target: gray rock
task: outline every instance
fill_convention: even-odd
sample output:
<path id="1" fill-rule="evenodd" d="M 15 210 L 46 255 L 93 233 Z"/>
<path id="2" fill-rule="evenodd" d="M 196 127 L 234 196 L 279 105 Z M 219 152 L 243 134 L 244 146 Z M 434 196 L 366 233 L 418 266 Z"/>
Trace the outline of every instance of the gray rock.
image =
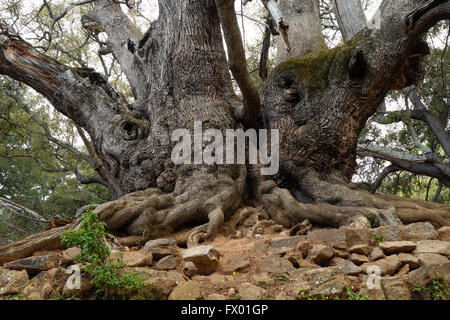
<path id="1" fill-rule="evenodd" d="M 356 264 L 357 265 L 362 265 L 360 264 L 368 263 L 370 261 L 369 258 L 363 255 L 354 253 L 350 255 L 350 260 Z"/>
<path id="2" fill-rule="evenodd" d="M 383 289 L 385 296 L 387 300 L 412 300 L 412 293 L 410 284 L 408 282 L 408 275 L 399 276 L 391 277 L 384 279 L 382 283 L 383 285 Z"/>
<path id="3" fill-rule="evenodd" d="M 335 250 L 335 256 L 340 258 L 347 259 L 348 257 L 348 252 L 345 250 Z"/>
<path id="4" fill-rule="evenodd" d="M 443 255 L 450 256 L 450 242 L 445 241 L 433 240 L 425 240 L 417 242 L 417 246 L 415 252 L 418 253 L 435 253 Z"/>
<path id="5" fill-rule="evenodd" d="M 362 272 L 361 268 L 357 266 L 352 262 L 341 258 L 337 257 L 333 258 L 330 265 L 332 266 L 336 266 L 341 268 L 345 274 L 350 275 L 357 275 Z"/>
<path id="6" fill-rule="evenodd" d="M 340 267 L 327 267 L 325 268 L 321 268 L 308 270 L 301 272 L 297 272 L 297 276 L 291 283 L 288 288 L 290 295 L 297 296 L 302 289 L 313 297 L 318 297 L 340 295 L 346 291 L 346 287 L 349 285 L 347 281 L 344 273 Z"/>
<path id="7" fill-rule="evenodd" d="M 257 273 L 252 276 L 252 280 L 256 282 L 256 284 L 263 286 L 270 286 L 275 285 L 275 280 L 267 273 Z"/>
<path id="8" fill-rule="evenodd" d="M 159 238 L 161 239 L 158 239 L 147 241 L 145 245 L 144 244 L 144 249 L 154 248 L 159 247 L 163 247 L 172 246 L 176 245 L 176 241 L 173 239 Z"/>
<path id="9" fill-rule="evenodd" d="M 358 229 L 345 227 L 346 228 L 341 228 L 344 230 L 345 234 L 347 247 L 349 248 L 353 246 L 358 245 L 364 244 L 369 245 L 373 242 L 374 238 L 371 229 L 365 228 Z"/>
<path id="10" fill-rule="evenodd" d="M 388 255 L 395 253 L 405 252 L 409 252 L 413 251 L 416 247 L 416 243 L 409 241 L 389 241 L 381 243 L 380 242 L 379 246 L 387 256 Z"/>
<path id="11" fill-rule="evenodd" d="M 143 250 L 141 251 L 113 251 L 110 256 L 111 261 L 115 261 L 118 259 L 122 259 L 126 267 L 142 267 L 152 265 L 153 259 L 152 253 Z"/>
<path id="12" fill-rule="evenodd" d="M 165 247 L 144 247 L 143 251 L 149 252 L 151 253 L 154 259 L 155 260 L 159 260 L 165 257 L 170 255 L 174 256 L 178 256 L 178 250 L 176 246 L 169 246 Z"/>
<path id="13" fill-rule="evenodd" d="M 189 261 L 193 262 L 196 266 L 199 274 L 204 275 L 208 275 L 215 272 L 218 267 L 220 256 L 220 252 L 216 247 L 212 246 L 197 246 L 184 250 L 182 253 L 182 257 L 185 261 Z"/>
<path id="14" fill-rule="evenodd" d="M 223 295 L 219 294 L 212 294 L 208 295 L 205 299 L 206 300 L 211 300 L 216 301 L 223 300 L 227 300 L 227 297 Z"/>
<path id="15" fill-rule="evenodd" d="M 0 267 L 0 296 L 5 295 L 13 294 L 17 294 L 21 292 L 25 287 L 29 279 L 27 272 L 24 270 L 20 271 L 3 269 L 4 268 Z"/>
<path id="16" fill-rule="evenodd" d="M 419 258 L 411 254 L 401 253 L 397 255 L 403 265 L 409 265 L 411 269 L 411 270 L 420 267 L 420 263 Z"/>
<path id="17" fill-rule="evenodd" d="M 161 259 L 155 264 L 154 268 L 157 270 L 173 270 L 176 268 L 177 264 L 176 257 L 171 255 L 170 255 Z"/>
<path id="18" fill-rule="evenodd" d="M 289 237 L 273 240 L 271 242 L 271 248 L 275 248 L 288 247 L 295 245 L 298 242 L 305 239 L 305 237 L 299 236 L 291 236 L 293 237 Z"/>
<path id="19" fill-rule="evenodd" d="M 135 267 L 131 268 L 127 267 L 128 268 L 124 268 L 122 272 L 131 273 L 137 273 L 138 276 L 144 279 L 145 290 L 149 295 L 150 298 L 158 300 L 163 300 L 167 299 L 169 295 L 176 286 L 187 281 L 184 276 L 174 270 L 167 271 L 163 271 L 151 269 L 147 267 Z"/>
<path id="20" fill-rule="evenodd" d="M 370 255 L 370 259 L 373 261 L 376 261 L 381 259 L 385 257 L 385 256 L 383 252 L 380 247 L 375 247 L 372 251 Z"/>
<path id="21" fill-rule="evenodd" d="M 383 226 L 373 229 L 373 232 L 378 234 L 386 239 L 386 241 L 396 241 L 400 240 L 400 230 L 398 227 L 390 226 Z"/>
<path id="22" fill-rule="evenodd" d="M 410 271 L 410 265 L 407 264 L 402 267 L 401 268 L 398 272 L 398 276 L 400 276 L 408 274 Z"/>
<path id="23" fill-rule="evenodd" d="M 346 239 L 344 231 L 340 229 L 321 229 L 316 231 L 310 232 L 307 236 L 308 239 L 316 241 L 325 241 L 331 243 L 344 242 Z"/>
<path id="24" fill-rule="evenodd" d="M 354 216 L 350 218 L 350 222 L 348 225 L 349 228 L 361 229 L 364 228 L 371 228 L 371 225 L 369 221 L 365 216 L 359 215 L 358 216 Z"/>
<path id="25" fill-rule="evenodd" d="M 22 293 L 25 300 L 43 300 L 54 299 L 58 297 L 63 291 L 63 289 L 69 276 L 64 268 L 58 267 L 57 268 L 53 268 L 47 271 L 40 272 L 38 275 L 31 279 L 31 281 L 24 289 Z"/>
<path id="26" fill-rule="evenodd" d="M 374 262 L 371 262 L 365 263 L 360 266 L 363 271 L 367 274 L 371 268 L 376 267 L 378 267 L 381 276 L 390 275 L 394 274 L 401 266 L 402 264 L 400 259 L 395 255 L 391 255 L 383 259 L 378 260 Z"/>
<path id="27" fill-rule="evenodd" d="M 244 256 L 234 256 L 234 257 L 226 261 L 222 264 L 222 271 L 227 274 L 232 274 L 232 273 L 237 271 L 244 272 L 246 271 L 250 264 L 249 260 Z"/>
<path id="28" fill-rule="evenodd" d="M 428 284 L 432 280 L 437 278 L 444 277 L 446 287 L 449 288 L 450 286 L 450 262 L 447 263 L 424 266 L 409 273 L 408 276 L 408 281 L 412 286 L 416 286 L 417 284 L 424 285 Z"/>
<path id="29" fill-rule="evenodd" d="M 447 241 L 450 242 L 450 227 L 443 227 L 438 230 L 439 238 L 439 240 L 443 241 Z"/>
<path id="30" fill-rule="evenodd" d="M 315 263 L 319 265 L 323 265 L 330 261 L 333 258 L 334 254 L 334 250 L 331 246 L 322 245 L 318 244 L 320 245 L 316 245 L 310 250 L 308 258 Z"/>
<path id="31" fill-rule="evenodd" d="M 64 258 L 69 261 L 73 261 L 76 257 L 77 255 L 81 254 L 81 249 L 77 247 L 72 247 L 65 250 L 64 249 L 63 256 Z"/>
<path id="32" fill-rule="evenodd" d="M 351 253 L 355 253 L 360 254 L 367 256 L 371 253 L 371 249 L 369 245 L 367 244 L 361 244 L 359 245 L 355 245 L 349 248 L 349 252 Z"/>
<path id="33" fill-rule="evenodd" d="M 429 222 L 421 222 L 409 224 L 403 227 L 400 232 L 400 240 L 416 241 L 423 240 L 438 239 L 438 232 L 434 228 Z"/>
<path id="34" fill-rule="evenodd" d="M 241 284 L 238 289 L 239 295 L 242 301 L 243 300 L 262 300 L 266 294 L 266 290 L 260 287 L 254 285 L 248 282 Z"/>
<path id="35" fill-rule="evenodd" d="M 448 263 L 450 262 L 448 258 L 442 255 L 434 253 L 420 253 L 416 254 L 419 261 L 420 266 L 429 266 L 437 264 L 443 264 Z"/>
<path id="36" fill-rule="evenodd" d="M 183 268 L 183 273 L 190 278 L 194 276 L 198 273 L 198 270 L 196 266 L 193 262 L 189 261 L 186 261 Z"/>
<path id="37" fill-rule="evenodd" d="M 270 255 L 272 256 L 267 256 L 261 259 L 261 260 L 258 264 L 258 268 L 261 272 L 265 272 L 270 273 L 274 275 L 278 275 L 287 274 L 295 270 L 296 270 L 290 262 L 286 259 L 275 255 Z"/>
<path id="38" fill-rule="evenodd" d="M 192 280 L 187 282 L 182 283 L 175 287 L 175 288 L 171 293 L 169 296 L 169 300 L 199 300 L 203 298 L 203 291 L 200 283 Z"/>
<path id="39" fill-rule="evenodd" d="M 47 255 L 39 256 L 35 256 L 6 263 L 2 266 L 6 269 L 15 270 L 25 270 L 32 274 L 36 274 L 42 271 L 46 271 L 61 265 L 65 260 L 63 257 L 56 254 L 51 254 Z"/>

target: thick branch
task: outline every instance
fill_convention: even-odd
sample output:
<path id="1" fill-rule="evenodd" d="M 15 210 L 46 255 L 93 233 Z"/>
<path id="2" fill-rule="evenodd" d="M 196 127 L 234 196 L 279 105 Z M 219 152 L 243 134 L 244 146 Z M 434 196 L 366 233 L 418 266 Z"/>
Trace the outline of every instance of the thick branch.
<path id="1" fill-rule="evenodd" d="M 109 0 L 99 0 L 95 2 L 94 11 L 94 19 L 102 28 L 108 36 L 107 44 L 116 59 L 119 63 L 128 80 L 134 95 L 137 100 L 145 99 L 147 94 L 147 79 L 144 72 L 146 69 L 142 64 L 129 49 L 129 42 L 137 46 L 142 37 L 141 33 L 122 10 L 119 4 Z"/>
<path id="2" fill-rule="evenodd" d="M 229 64 L 230 69 L 243 95 L 245 108 L 245 114 L 243 120 L 247 127 L 256 127 L 256 124 L 261 108 L 259 93 L 250 76 L 245 56 L 245 52 L 234 6 L 234 0 L 216 0 L 217 7 L 227 47 Z"/>
<path id="3" fill-rule="evenodd" d="M 434 163 L 430 163 L 426 156 L 413 155 L 374 146 L 358 145 L 358 150 L 357 152 L 359 156 L 368 157 L 372 157 L 389 161 L 394 165 L 404 170 L 418 174 L 436 178 L 447 186 L 450 186 L 450 176 L 446 175 L 442 170 L 434 165 Z"/>
<path id="4" fill-rule="evenodd" d="M 50 58 L 42 55 L 25 42 L 16 40 L 9 40 L 0 47 L 0 74 L 4 74 L 30 86 L 47 98 L 56 110 L 68 117 L 88 131 L 93 140 L 100 139 L 103 135 L 104 125 L 109 121 L 114 113 L 118 114 L 123 107 L 118 96 L 111 92 L 111 88 L 100 76 L 90 69 L 71 69 Z"/>
<path id="5" fill-rule="evenodd" d="M 108 187 L 112 193 L 113 199 L 117 199 L 123 195 L 123 191 L 120 186 L 116 182 L 113 176 L 109 171 L 104 168 L 106 167 L 97 160 L 96 153 L 91 141 L 87 138 L 82 129 L 77 125 L 77 130 L 85 145 L 90 155 L 94 160 L 93 167 L 97 172 L 101 178 L 96 177 L 98 182 Z M 82 184 L 97 183 L 92 178 L 90 179 L 79 179 Z M 87 182 L 89 181 L 93 181 L 95 182 Z"/>
<path id="6" fill-rule="evenodd" d="M 401 170 L 400 168 L 395 165 L 391 165 L 387 167 L 380 173 L 380 174 L 377 179 L 374 183 L 371 188 L 371 192 L 374 193 L 375 193 L 382 183 L 386 177 L 390 174 Z"/>
<path id="7" fill-rule="evenodd" d="M 408 96 L 414 107 L 414 109 L 411 113 L 411 118 L 418 120 L 424 121 L 430 128 L 437 138 L 448 157 L 450 157 L 450 137 L 447 133 L 444 126 L 442 125 L 440 121 L 433 113 L 428 110 L 422 102 L 416 91 L 412 90 Z"/>
<path id="8" fill-rule="evenodd" d="M 367 26 L 366 18 L 361 4 L 361 0 L 333 0 L 334 12 L 340 28 L 344 41 L 348 41 L 352 39 L 356 34 Z"/>
<path id="9" fill-rule="evenodd" d="M 259 77 L 265 81 L 268 77 L 268 66 L 269 52 L 271 41 L 271 32 L 269 27 L 266 27 L 265 30 L 263 37 L 263 42 L 260 56 L 259 67 Z"/>
<path id="10" fill-rule="evenodd" d="M 40 215 L 34 211 L 25 207 L 15 203 L 10 200 L 0 197 L 0 206 L 2 206 L 6 208 L 11 208 L 14 210 L 26 213 L 33 217 L 36 221 L 44 223 L 48 223 L 48 221 Z"/>

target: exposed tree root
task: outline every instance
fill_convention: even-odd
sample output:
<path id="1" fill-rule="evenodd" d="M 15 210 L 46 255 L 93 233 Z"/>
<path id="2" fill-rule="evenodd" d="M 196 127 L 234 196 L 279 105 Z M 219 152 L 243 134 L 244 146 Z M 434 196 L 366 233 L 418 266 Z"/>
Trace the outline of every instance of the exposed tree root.
<path id="1" fill-rule="evenodd" d="M 193 228 L 187 238 L 188 247 L 192 246 L 217 234 L 225 219 L 227 214 L 232 212 L 240 206 L 244 189 L 246 172 L 245 166 L 238 166 L 233 180 L 228 174 L 196 172 L 188 179 L 180 179 L 173 193 L 167 194 L 158 189 L 149 189 L 129 194 L 115 201 L 106 203 L 97 207 L 94 211 L 99 214 L 100 219 L 106 223 L 109 231 L 122 232 L 128 235 L 141 236 L 146 240 L 167 235 L 184 226 L 205 222 Z"/>
<path id="2" fill-rule="evenodd" d="M 185 243 L 190 247 L 211 238 L 218 233 L 224 221 L 241 205 L 245 184 L 246 169 L 242 165 L 231 178 L 228 174 L 195 173 L 187 182 L 180 180 L 172 193 L 168 194 L 158 189 L 149 189 L 127 195 L 117 200 L 100 205 L 95 209 L 101 220 L 107 224 L 108 230 L 125 237 L 116 237 L 119 243 L 126 246 L 141 245 L 147 240 L 168 235 L 179 229 L 192 225 L 196 226 L 188 232 L 183 233 L 183 239 L 176 239 L 180 243 Z M 334 179 L 327 180 L 303 180 L 303 189 L 316 203 L 299 203 L 287 189 L 279 188 L 275 182 L 270 180 L 258 183 L 257 196 L 263 210 L 243 209 L 234 221 L 230 221 L 235 227 L 245 223 L 250 224 L 249 234 L 253 236 L 258 233 L 258 229 L 269 227 L 274 222 L 265 220 L 270 217 L 278 224 L 291 229 L 291 234 L 304 234 L 311 228 L 310 223 L 337 228 L 341 226 L 349 225 L 361 216 L 378 221 L 379 225 L 395 225 L 428 221 L 436 228 L 450 225 L 450 206 L 437 204 L 415 199 L 407 199 L 389 195 L 375 194 L 355 189 L 351 186 Z M 60 238 L 64 230 L 76 227 L 77 222 L 33 235 L 15 243 L 0 247 L 0 264 L 30 256 L 37 250 L 53 250 L 62 248 Z"/>
<path id="3" fill-rule="evenodd" d="M 374 216 L 378 217 L 380 222 L 386 224 L 395 225 L 399 223 L 394 214 L 396 209 L 392 208 L 388 210 L 370 207 L 361 207 L 339 206 L 332 205 L 325 203 L 301 203 L 296 200 L 287 189 L 278 188 L 274 181 L 264 181 L 259 188 L 260 197 L 265 209 L 274 221 L 288 228 L 292 227 L 306 219 L 315 224 L 337 228 L 341 226 L 348 225 L 358 216 L 364 216 L 368 218 Z"/>
<path id="4" fill-rule="evenodd" d="M 351 185 L 341 181 L 337 176 L 330 177 L 326 180 L 320 180 L 315 174 L 310 174 L 303 177 L 301 181 L 301 189 L 316 203 L 299 203 L 287 189 L 281 189 L 272 181 L 264 181 L 259 186 L 259 196 L 266 210 L 275 221 L 286 227 L 291 227 L 300 222 L 307 219 L 314 223 L 332 227 L 337 227 L 350 224 L 356 216 L 364 216 L 369 219 L 375 219 L 382 225 L 396 225 L 400 223 L 409 223 L 429 221 L 437 228 L 450 225 L 447 219 L 450 215 L 450 207 L 436 204 L 432 204 L 428 202 L 378 194 L 374 194 L 361 190 L 357 190 Z"/>
<path id="5" fill-rule="evenodd" d="M 65 226 L 57 228 L 52 229 L 47 231 L 30 236 L 24 239 L 11 244 L 0 247 L 0 264 L 3 264 L 12 261 L 28 257 L 32 255 L 34 251 L 43 250 L 53 250 L 62 248 L 60 238 L 64 230 L 74 226 L 74 224 L 70 224 Z"/>

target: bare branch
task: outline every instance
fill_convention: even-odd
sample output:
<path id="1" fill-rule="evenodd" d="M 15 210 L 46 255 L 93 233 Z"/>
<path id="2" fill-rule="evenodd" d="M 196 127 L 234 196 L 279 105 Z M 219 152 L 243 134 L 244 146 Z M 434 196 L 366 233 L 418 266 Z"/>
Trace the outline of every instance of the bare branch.
<path id="1" fill-rule="evenodd" d="M 404 170 L 414 173 L 436 178 L 447 186 L 450 186 L 450 177 L 445 170 L 435 165 L 436 161 L 430 162 L 427 156 L 409 154 L 393 150 L 375 146 L 362 145 L 358 145 L 357 155 L 364 157 L 373 157 L 389 161 L 394 165 Z"/>
<path id="2" fill-rule="evenodd" d="M 247 127 L 256 127 L 257 120 L 261 109 L 259 94 L 250 76 L 245 56 L 245 51 L 243 46 L 242 37 L 239 28 L 234 7 L 234 0 L 216 0 L 216 3 L 227 47 L 229 60 L 229 66 L 232 73 L 242 92 L 244 99 L 244 106 L 245 108 L 243 121 Z"/>
<path id="3" fill-rule="evenodd" d="M 333 0 L 334 9 L 336 18 L 338 22 L 344 41 L 348 41 L 352 39 L 356 34 L 367 26 L 366 18 L 361 4 L 361 0 Z"/>
<path id="4" fill-rule="evenodd" d="M 424 121 L 430 128 L 437 138 L 443 148 L 444 152 L 450 157 L 450 137 L 447 133 L 444 126 L 443 126 L 438 118 L 431 112 L 430 112 L 422 102 L 416 90 L 411 90 L 408 96 L 414 107 L 414 109 L 411 113 L 411 118 Z"/>
<path id="5" fill-rule="evenodd" d="M 374 193 L 375 193 L 382 183 L 385 178 L 390 174 L 401 170 L 401 168 L 400 168 L 395 165 L 390 165 L 383 170 L 377 178 L 377 179 L 374 183 L 371 188 L 371 192 Z"/>
<path id="6" fill-rule="evenodd" d="M 147 96 L 147 86 L 141 85 L 148 80 L 145 73 L 146 69 L 142 64 L 147 62 L 139 59 L 138 52 L 132 53 L 128 48 L 129 42 L 137 46 L 143 36 L 138 29 L 121 9 L 120 4 L 107 0 L 97 0 L 94 5 L 94 13 L 92 18 L 101 26 L 108 36 L 107 44 L 116 59 L 120 65 L 129 82 L 134 95 L 137 100 L 145 99 Z"/>
<path id="7" fill-rule="evenodd" d="M 46 223 L 48 223 L 48 220 L 47 220 L 40 215 L 34 211 L 25 207 L 15 203 L 10 200 L 6 199 L 7 198 L 0 197 L 0 206 L 2 206 L 5 208 L 11 208 L 14 210 L 26 213 L 30 215 L 39 222 Z"/>

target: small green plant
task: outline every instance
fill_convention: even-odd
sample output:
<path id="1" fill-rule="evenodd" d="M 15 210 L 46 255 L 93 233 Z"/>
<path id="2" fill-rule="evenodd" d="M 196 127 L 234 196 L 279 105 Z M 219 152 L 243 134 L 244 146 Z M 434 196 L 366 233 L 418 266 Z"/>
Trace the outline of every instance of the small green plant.
<path id="1" fill-rule="evenodd" d="M 289 281 L 289 277 L 285 274 L 279 274 L 277 277 L 278 280 L 282 281 L 287 282 Z"/>
<path id="2" fill-rule="evenodd" d="M 97 293 L 103 293 L 108 297 L 114 297 L 118 295 L 117 293 L 121 292 L 123 298 L 125 292 L 140 292 L 144 287 L 143 280 L 138 277 L 136 273 L 124 273 L 120 271 L 126 266 L 121 257 L 114 259 L 110 259 L 111 250 L 105 240 L 106 231 L 104 223 L 99 221 L 96 213 L 90 207 L 83 216 L 81 220 L 81 224 L 79 230 L 66 230 L 61 237 L 61 242 L 67 247 L 77 246 L 81 249 L 81 253 L 75 257 L 75 262 L 80 263 L 83 271 L 86 271 L 89 275 L 95 288 Z"/>
<path id="3" fill-rule="evenodd" d="M 309 291 L 305 289 L 301 289 L 300 291 L 299 289 L 298 298 L 300 300 L 340 300 L 340 299 L 339 295 L 325 295 L 313 296 Z"/>
<path id="4" fill-rule="evenodd" d="M 241 298 L 241 297 L 238 293 L 234 293 L 231 297 L 231 300 L 240 300 Z"/>
<path id="5" fill-rule="evenodd" d="M 386 237 L 385 236 L 378 233 L 374 233 L 375 245 L 377 245 L 386 241 Z"/>
<path id="6" fill-rule="evenodd" d="M 450 293 L 446 285 L 446 277 L 437 277 L 439 278 L 434 278 L 429 282 L 425 285 L 420 284 L 418 283 L 414 285 L 413 292 L 423 293 L 432 300 L 450 300 Z"/>
<path id="7" fill-rule="evenodd" d="M 54 300 L 80 300 L 79 298 L 72 296 L 67 296 L 60 294 L 58 294 Z"/>
<path id="8" fill-rule="evenodd" d="M 298 296 L 300 300 L 315 300 L 312 296 L 308 291 L 309 290 L 302 289 L 300 290 L 299 291 Z"/>
<path id="9" fill-rule="evenodd" d="M 369 300 L 369 296 L 367 295 L 363 295 L 358 292 L 355 292 L 351 289 L 347 287 L 346 289 L 346 293 L 348 300 Z"/>
<path id="10" fill-rule="evenodd" d="M 368 217 L 369 223 L 370 221 L 371 228 L 376 228 L 380 226 L 380 221 L 379 217 L 375 216 L 376 215 L 372 215 Z"/>

